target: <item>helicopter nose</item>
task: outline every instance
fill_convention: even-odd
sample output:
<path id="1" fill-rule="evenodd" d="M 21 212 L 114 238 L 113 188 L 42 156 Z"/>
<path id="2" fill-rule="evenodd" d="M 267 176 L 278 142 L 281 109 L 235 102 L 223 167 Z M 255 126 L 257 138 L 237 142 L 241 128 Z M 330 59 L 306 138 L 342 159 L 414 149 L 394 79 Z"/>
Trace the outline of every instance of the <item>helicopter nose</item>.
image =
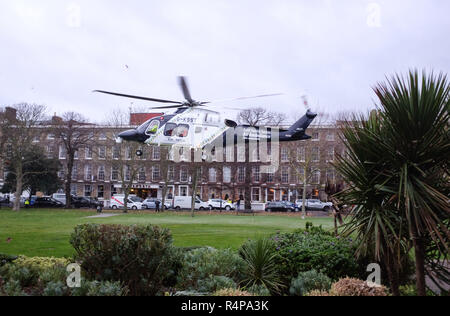
<path id="1" fill-rule="evenodd" d="M 138 141 L 139 139 L 139 135 L 136 130 L 129 130 L 124 132 L 123 132 L 118 135 L 119 138 L 126 141 Z"/>

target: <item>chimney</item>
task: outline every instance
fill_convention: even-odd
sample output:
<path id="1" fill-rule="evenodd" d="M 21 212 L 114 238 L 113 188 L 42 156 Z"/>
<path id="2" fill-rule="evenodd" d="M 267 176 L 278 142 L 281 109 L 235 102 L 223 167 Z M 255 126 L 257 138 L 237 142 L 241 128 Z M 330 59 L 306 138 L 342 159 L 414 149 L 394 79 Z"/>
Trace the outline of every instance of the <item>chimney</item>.
<path id="1" fill-rule="evenodd" d="M 7 107 L 6 106 L 4 114 L 6 119 L 9 121 L 16 121 L 17 117 L 17 110 L 15 108 Z"/>

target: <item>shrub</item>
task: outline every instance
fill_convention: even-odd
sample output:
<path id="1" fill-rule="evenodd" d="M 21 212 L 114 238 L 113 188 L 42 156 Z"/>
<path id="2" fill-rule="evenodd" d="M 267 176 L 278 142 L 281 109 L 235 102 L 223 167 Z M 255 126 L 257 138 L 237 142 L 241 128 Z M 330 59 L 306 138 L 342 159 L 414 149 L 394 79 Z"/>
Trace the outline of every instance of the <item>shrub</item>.
<path id="1" fill-rule="evenodd" d="M 253 296 L 251 293 L 237 289 L 225 289 L 218 291 L 212 296 L 221 297 L 249 297 Z"/>
<path id="2" fill-rule="evenodd" d="M 12 256 L 4 254 L 0 254 L 0 267 L 1 267 L 9 263 L 11 263 L 19 257 L 15 256 Z"/>
<path id="3" fill-rule="evenodd" d="M 275 260 L 276 255 L 274 242 L 270 239 L 260 239 L 256 241 L 250 241 L 243 245 L 240 250 L 240 254 L 247 264 L 245 271 L 245 276 L 243 284 L 247 287 L 252 287 L 256 285 L 263 285 L 273 293 L 280 293 L 282 285 L 280 281 L 280 278 L 277 272 L 277 266 Z"/>
<path id="4" fill-rule="evenodd" d="M 331 290 L 330 294 L 333 296 L 388 296 L 388 291 L 384 286 L 378 287 L 371 287 L 364 281 L 356 279 L 349 278 L 345 278 L 333 284 Z"/>
<path id="5" fill-rule="evenodd" d="M 283 278 L 283 283 L 288 287 L 292 279 L 297 277 L 300 272 L 305 272 L 315 269 L 331 278 L 333 280 L 338 280 L 344 277 L 361 277 L 365 276 L 366 266 L 362 265 L 355 257 L 356 246 L 351 239 L 338 238 L 317 232 L 312 233 L 305 231 L 301 233 L 278 234 L 273 237 L 275 244 L 277 254 L 274 260 L 280 274 Z"/>
<path id="6" fill-rule="evenodd" d="M 76 227 L 70 241 L 76 252 L 76 259 L 80 262 L 86 277 L 91 280 L 106 281 L 117 281 L 127 287 L 131 295 L 135 296 L 144 295 L 154 296 L 161 292 L 167 281 L 176 273 L 173 262 L 175 258 L 170 231 L 156 226 L 132 226 L 87 224 Z"/>
<path id="7" fill-rule="evenodd" d="M 198 288 L 199 292 L 206 293 L 213 293 L 219 290 L 226 289 L 233 289 L 237 288 L 237 284 L 231 279 L 227 277 L 223 276 L 211 276 L 207 278 L 199 280 L 198 283 Z"/>
<path id="8" fill-rule="evenodd" d="M 269 290 L 263 285 L 254 285 L 254 286 L 247 288 L 246 291 L 250 293 L 254 294 L 254 296 L 258 296 L 265 297 L 271 296 L 271 294 Z"/>
<path id="9" fill-rule="evenodd" d="M 332 282 L 330 278 L 327 276 L 314 270 L 310 270 L 312 271 L 304 272 L 300 273 L 298 277 L 292 280 L 291 284 L 290 291 L 291 296 L 304 296 L 309 293 L 315 290 L 318 291 L 326 291 L 330 290 Z"/>
<path id="10" fill-rule="evenodd" d="M 239 283 L 242 279 L 242 271 L 244 268 L 245 264 L 241 257 L 230 250 L 218 250 L 211 248 L 200 248 L 185 252 L 183 256 L 181 269 L 179 270 L 177 288 L 186 291 L 199 291 L 212 277 L 217 276 L 225 277 L 234 281 L 235 283 Z"/>
<path id="11" fill-rule="evenodd" d="M 50 281 L 46 286 L 43 291 L 43 296 L 56 297 L 69 296 L 70 292 L 69 288 L 66 285 L 66 284 L 60 281 Z"/>
<path id="12" fill-rule="evenodd" d="M 31 257 L 19 256 L 15 261 L 14 259 L 14 264 L 20 267 L 24 267 L 39 273 L 55 267 L 55 266 L 66 267 L 71 263 L 68 259 L 60 258 L 56 258 L 50 257 L 52 258 L 42 257 Z"/>
<path id="13" fill-rule="evenodd" d="M 314 290 L 310 292 L 305 295 L 305 296 L 310 297 L 325 297 L 332 296 L 326 291 Z"/>
<path id="14" fill-rule="evenodd" d="M 22 296 L 27 296 L 25 292 L 22 289 L 20 282 L 16 280 L 8 280 L 0 289 L 0 296 L 9 296 L 13 297 Z"/>

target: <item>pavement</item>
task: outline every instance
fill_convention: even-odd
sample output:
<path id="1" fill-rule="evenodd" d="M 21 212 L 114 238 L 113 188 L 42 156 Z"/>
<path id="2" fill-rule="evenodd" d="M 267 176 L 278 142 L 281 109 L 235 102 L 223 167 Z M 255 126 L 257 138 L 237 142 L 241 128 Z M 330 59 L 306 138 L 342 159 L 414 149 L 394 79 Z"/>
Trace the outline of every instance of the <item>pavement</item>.
<path id="1" fill-rule="evenodd" d="M 103 213 L 105 214 L 94 215 L 96 216 L 85 217 L 90 219 L 101 218 L 107 218 L 117 216 L 123 215 L 121 214 L 113 214 Z"/>

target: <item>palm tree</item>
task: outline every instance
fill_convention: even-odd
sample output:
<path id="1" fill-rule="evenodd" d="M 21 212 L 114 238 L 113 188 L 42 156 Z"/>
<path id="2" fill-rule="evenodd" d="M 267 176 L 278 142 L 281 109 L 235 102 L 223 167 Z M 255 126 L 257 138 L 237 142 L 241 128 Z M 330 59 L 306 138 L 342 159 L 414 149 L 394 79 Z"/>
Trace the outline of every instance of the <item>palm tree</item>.
<path id="1" fill-rule="evenodd" d="M 348 143 L 349 163 L 339 158 L 338 167 L 346 181 L 351 184 L 350 189 L 340 195 L 342 199 L 354 201 L 357 207 L 352 220 L 353 225 L 366 240 L 371 233 L 379 232 L 373 236 L 379 256 L 384 249 L 394 254 L 394 249 L 411 242 L 415 251 L 417 293 L 423 297 L 426 293 L 425 279 L 427 262 L 435 264 L 434 260 L 448 257 L 450 207 L 449 206 L 448 184 L 450 148 L 449 110 L 450 100 L 450 86 L 445 75 L 429 75 L 412 70 L 406 78 L 399 75 L 394 76 L 385 83 L 379 83 L 374 89 L 380 101 L 379 111 L 368 120 L 353 124 L 353 132 L 348 123 L 342 134 Z M 435 257 L 427 256 L 427 249 L 432 243 Z M 369 224 L 372 229 L 365 231 Z"/>

